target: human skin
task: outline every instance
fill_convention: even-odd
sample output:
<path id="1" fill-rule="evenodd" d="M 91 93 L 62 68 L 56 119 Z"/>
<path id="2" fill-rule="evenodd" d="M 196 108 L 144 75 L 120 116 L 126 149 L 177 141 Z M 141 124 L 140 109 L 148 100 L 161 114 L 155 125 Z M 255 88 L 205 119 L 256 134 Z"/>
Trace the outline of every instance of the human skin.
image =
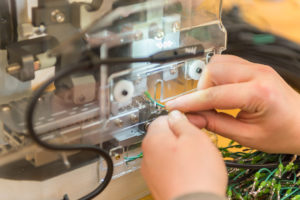
<path id="1" fill-rule="evenodd" d="M 227 171 L 221 155 L 217 148 L 211 141 L 209 137 L 197 127 L 192 124 L 183 114 L 178 111 L 173 111 L 166 117 L 161 117 L 152 123 L 144 140 L 142 148 L 143 148 L 144 156 L 142 163 L 142 173 L 155 199 L 160 200 L 170 200 L 182 195 L 197 192 L 207 192 L 216 194 L 220 196 L 225 196 L 227 181 Z"/>
<path id="2" fill-rule="evenodd" d="M 170 200 L 182 195 L 195 192 L 208 192 L 224 196 L 226 188 L 227 178 L 225 165 L 217 149 L 206 135 L 200 129 L 204 128 L 234 140 L 245 146 L 271 153 L 277 153 L 300 154 L 300 95 L 296 92 L 270 67 L 249 62 L 240 58 L 232 56 L 214 56 L 208 65 L 199 83 L 198 92 L 181 97 L 167 104 L 167 109 L 171 111 L 168 117 L 161 117 L 152 123 L 143 144 L 144 158 L 142 164 L 142 173 L 155 199 L 162 200 Z M 223 113 L 217 113 L 215 109 L 240 109 L 241 111 L 236 118 Z M 183 113 L 187 113 L 187 117 Z"/>
<path id="3" fill-rule="evenodd" d="M 236 141 L 245 146 L 260 150 L 269 153 L 277 153 L 300 154 L 300 95 L 287 84 L 271 67 L 250 62 L 234 56 L 223 56 L 219 55 L 213 57 L 211 61 L 208 65 L 199 83 L 197 92 L 179 98 L 167 104 L 167 110 L 179 110 L 185 113 L 189 113 L 188 117 L 196 126 L 200 121 L 200 127 L 203 126 L 203 118 L 206 122 L 205 128 L 209 130 Z M 216 112 L 215 109 L 242 109 L 236 118 L 230 116 L 223 113 Z"/>

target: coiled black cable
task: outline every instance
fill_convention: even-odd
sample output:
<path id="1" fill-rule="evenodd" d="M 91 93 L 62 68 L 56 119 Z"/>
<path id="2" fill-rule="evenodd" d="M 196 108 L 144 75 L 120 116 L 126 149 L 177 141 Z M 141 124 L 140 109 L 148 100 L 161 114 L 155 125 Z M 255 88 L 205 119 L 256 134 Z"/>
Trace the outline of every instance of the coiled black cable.
<path id="1" fill-rule="evenodd" d="M 45 91 L 49 85 L 51 85 L 54 81 L 59 80 L 66 76 L 70 72 L 76 69 L 76 70 L 80 69 L 84 69 L 90 65 L 90 62 L 87 62 L 79 64 L 73 68 L 67 68 L 57 73 L 57 75 L 49 80 L 34 93 L 27 109 L 26 117 L 27 125 L 27 130 L 30 135 L 35 142 L 42 147 L 50 150 L 57 151 L 88 151 L 96 153 L 100 155 L 104 159 L 107 164 L 107 172 L 102 183 L 92 192 L 85 196 L 80 198 L 80 200 L 87 200 L 91 199 L 95 197 L 99 194 L 106 188 L 110 181 L 112 177 L 113 173 L 113 162 L 109 154 L 99 147 L 87 145 L 61 145 L 51 144 L 46 142 L 41 139 L 35 131 L 33 123 L 34 112 L 39 99 Z"/>

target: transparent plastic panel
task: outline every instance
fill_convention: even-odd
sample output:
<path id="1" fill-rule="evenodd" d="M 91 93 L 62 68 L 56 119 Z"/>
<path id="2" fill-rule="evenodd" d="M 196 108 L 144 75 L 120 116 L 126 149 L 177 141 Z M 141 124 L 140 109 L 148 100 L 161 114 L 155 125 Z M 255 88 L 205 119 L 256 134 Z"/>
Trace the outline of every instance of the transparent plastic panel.
<path id="1" fill-rule="evenodd" d="M 221 9 L 221 4 L 220 0 L 167 0 L 163 1 L 153 0 L 149 0 L 138 4 L 125 6 L 114 10 L 113 12 L 107 14 L 102 21 L 100 20 L 93 23 L 86 31 L 88 41 L 90 46 L 105 44 L 110 47 L 117 46 L 128 43 L 134 43 L 136 52 L 134 53 L 135 57 L 145 56 L 166 49 L 171 49 L 180 46 L 186 46 L 198 44 L 202 44 L 206 48 L 214 48 L 220 50 L 226 49 L 226 32 L 222 25 L 220 18 Z M 142 42 L 143 47 L 140 46 Z"/>
<path id="2" fill-rule="evenodd" d="M 163 52 L 184 49 L 192 54 L 199 48 L 203 48 L 203 54 L 196 57 L 161 63 L 152 63 L 148 62 L 124 64 L 97 65 L 82 71 L 72 73 L 51 85 L 38 100 L 34 116 L 35 129 L 41 139 L 51 144 L 59 144 L 63 145 L 76 144 L 96 145 L 108 152 L 113 160 L 115 168 L 113 178 L 117 179 L 140 168 L 142 155 L 141 145 L 149 124 L 160 116 L 169 114 L 163 105 L 170 100 L 195 91 L 200 77 L 211 57 L 225 50 L 227 35 L 221 21 L 221 0 L 114 0 L 92 1 L 78 0 L 74 1 L 60 0 L 53 1 L 49 0 L 32 1 L 20 0 L 17 4 L 17 24 L 9 24 L 18 29 L 2 30 L 17 37 L 8 44 L 4 44 L 0 33 L 0 195 L 0 199 L 21 199 L 15 189 L 23 188 L 22 199 L 43 199 L 47 200 L 60 199 L 66 194 L 72 199 L 76 199 L 93 190 L 103 179 L 106 173 L 107 167 L 104 161 L 96 155 L 86 152 L 54 152 L 40 147 L 34 143 L 28 133 L 25 115 L 34 92 L 48 79 L 56 75 L 62 70 L 79 65 L 92 58 L 101 59 L 148 58 Z"/>

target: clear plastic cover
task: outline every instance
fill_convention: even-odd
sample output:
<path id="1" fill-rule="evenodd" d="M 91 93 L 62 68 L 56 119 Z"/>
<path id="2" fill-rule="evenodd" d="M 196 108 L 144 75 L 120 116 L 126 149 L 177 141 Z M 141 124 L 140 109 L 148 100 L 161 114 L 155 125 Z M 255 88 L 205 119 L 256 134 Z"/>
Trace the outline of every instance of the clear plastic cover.
<path id="1" fill-rule="evenodd" d="M 195 51 L 195 46 L 202 46 L 204 54 L 195 58 L 162 63 L 140 63 L 101 65 L 85 71 L 74 73 L 55 83 L 40 98 L 35 111 L 35 129 L 44 141 L 57 144 L 86 144 L 97 145 L 106 150 L 112 156 L 115 166 L 114 179 L 139 169 L 142 156 L 141 143 L 150 123 L 159 116 L 167 114 L 164 104 L 169 100 L 196 90 L 197 83 L 206 65 L 213 54 L 219 54 L 226 49 L 226 32 L 221 21 L 221 0 L 104 0 L 92 5 L 89 1 L 68 1 L 62 0 L 53 1 L 42 0 L 29 2 L 25 1 L 17 1 L 18 38 L 7 45 L 2 45 L 2 39 L 0 34 L 0 184 L 5 186 L 0 191 L 0 199 L 19 199 L 9 187 L 23 187 L 27 196 L 21 199 L 62 199 L 63 194 L 69 194 L 71 199 L 78 198 L 92 190 L 102 179 L 107 169 L 104 162 L 95 155 L 84 152 L 51 152 L 34 144 L 28 134 L 25 119 L 26 109 L 33 93 L 44 81 L 61 70 L 81 63 L 84 55 L 92 54 L 100 59 L 139 58 L 146 58 L 162 52 L 184 48 L 191 52 Z M 86 176 L 84 180 L 86 187 L 76 182 L 78 174 Z M 77 183 L 69 187 L 64 183 L 69 181 Z M 17 30 L 10 30 L 9 34 L 16 34 Z M 85 173 L 88 169 L 94 173 Z M 57 187 L 62 188 L 56 193 Z M 34 188 L 40 188 L 39 192 Z"/>

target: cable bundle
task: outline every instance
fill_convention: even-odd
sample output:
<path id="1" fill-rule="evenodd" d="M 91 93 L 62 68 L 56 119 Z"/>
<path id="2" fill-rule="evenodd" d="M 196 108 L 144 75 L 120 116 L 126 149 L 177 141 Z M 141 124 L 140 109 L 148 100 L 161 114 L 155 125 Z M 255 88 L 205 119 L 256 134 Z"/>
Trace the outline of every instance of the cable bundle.
<path id="1" fill-rule="evenodd" d="M 300 160 L 297 156 L 289 155 L 283 155 L 267 154 L 262 152 L 245 149 L 240 145 L 234 145 L 233 140 L 226 148 L 220 148 L 224 158 L 228 160 L 234 160 L 234 162 L 228 161 L 227 162 L 229 177 L 229 184 L 227 194 L 229 199 L 238 199 L 242 200 L 259 199 L 273 199 L 284 200 L 289 199 L 296 200 L 300 200 L 300 170 L 299 168 Z M 235 148 L 235 151 L 230 150 Z"/>
<path id="2" fill-rule="evenodd" d="M 224 25 L 228 32 L 228 48 L 225 54 L 230 54 L 238 56 L 246 59 L 250 61 L 263 64 L 268 65 L 272 67 L 289 83 L 296 88 L 300 90 L 300 45 L 299 45 L 281 37 L 267 32 L 262 31 L 244 22 L 240 15 L 239 9 L 236 7 L 231 10 L 224 13 L 223 20 Z"/>

